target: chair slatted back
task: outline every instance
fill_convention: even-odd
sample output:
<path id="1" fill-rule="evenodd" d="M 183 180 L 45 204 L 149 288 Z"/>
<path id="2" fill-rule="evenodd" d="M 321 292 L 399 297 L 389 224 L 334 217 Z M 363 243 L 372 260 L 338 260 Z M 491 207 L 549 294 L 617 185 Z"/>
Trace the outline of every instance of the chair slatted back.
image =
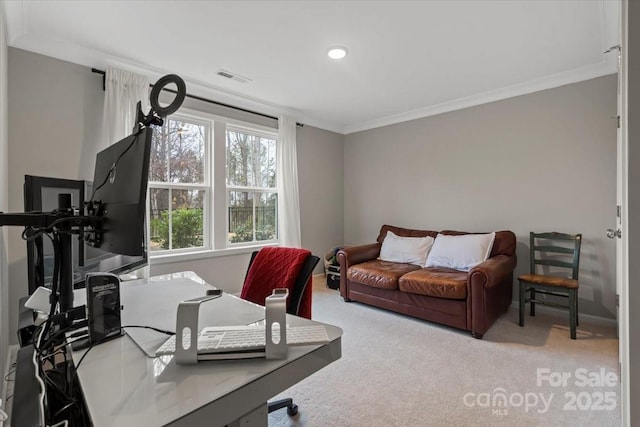
<path id="1" fill-rule="evenodd" d="M 571 279 L 578 280 L 580 254 L 582 234 L 569 234 L 554 232 L 535 233 L 531 231 L 530 236 L 530 270 L 531 274 L 536 274 L 536 265 L 549 266 L 570 269 L 572 272 Z M 554 254 L 564 255 L 567 261 L 548 257 Z M 573 242 L 572 248 L 568 245 L 562 246 L 562 243 Z"/>

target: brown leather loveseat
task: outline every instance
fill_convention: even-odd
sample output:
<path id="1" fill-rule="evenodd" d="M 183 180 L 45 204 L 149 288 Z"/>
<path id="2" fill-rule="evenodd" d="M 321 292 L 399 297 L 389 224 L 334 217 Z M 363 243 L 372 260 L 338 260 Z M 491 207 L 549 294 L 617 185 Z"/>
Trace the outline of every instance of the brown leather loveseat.
<path id="1" fill-rule="evenodd" d="M 435 267 L 426 268 L 413 264 L 389 262 L 378 259 L 383 241 L 389 230 L 401 237 L 436 237 L 439 232 L 426 230 L 415 230 L 383 225 L 376 243 L 345 248 L 338 252 L 340 267 L 340 293 L 345 301 L 357 301 L 385 309 L 469 331 L 476 338 L 481 338 L 499 316 L 507 310 L 512 301 L 513 272 L 516 265 L 516 238 L 512 231 L 499 231 L 495 233 L 495 239 L 488 259 L 467 271 Z M 470 233 L 446 230 L 439 233 L 445 235 L 461 235 Z"/>

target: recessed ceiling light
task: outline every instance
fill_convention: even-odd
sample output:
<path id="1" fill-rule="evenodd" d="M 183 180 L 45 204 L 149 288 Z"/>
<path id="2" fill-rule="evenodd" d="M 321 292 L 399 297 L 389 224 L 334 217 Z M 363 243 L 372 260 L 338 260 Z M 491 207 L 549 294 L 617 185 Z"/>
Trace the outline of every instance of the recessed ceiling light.
<path id="1" fill-rule="evenodd" d="M 345 57 L 347 53 L 347 52 L 346 48 L 337 46 L 336 47 L 332 47 L 327 51 L 328 56 L 332 59 L 341 59 Z"/>

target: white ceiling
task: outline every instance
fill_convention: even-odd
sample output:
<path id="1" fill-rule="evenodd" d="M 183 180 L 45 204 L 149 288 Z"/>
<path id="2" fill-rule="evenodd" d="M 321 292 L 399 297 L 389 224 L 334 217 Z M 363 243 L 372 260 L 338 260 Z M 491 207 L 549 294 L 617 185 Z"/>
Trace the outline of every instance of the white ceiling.
<path id="1" fill-rule="evenodd" d="M 186 81 L 188 92 L 271 114 L 289 113 L 301 122 L 342 133 L 347 133 L 413 119 L 616 72 L 616 53 L 602 54 L 609 47 L 618 44 L 618 0 L 494 1 L 61 1 L 9 1 L 5 1 L 9 45 L 100 69 L 112 65 L 149 75 L 151 80 L 168 73 L 180 74 Z M 345 45 L 350 53 L 341 61 L 330 60 L 325 54 L 329 46 Z M 253 80 L 240 84 L 215 75 L 222 68 Z"/>

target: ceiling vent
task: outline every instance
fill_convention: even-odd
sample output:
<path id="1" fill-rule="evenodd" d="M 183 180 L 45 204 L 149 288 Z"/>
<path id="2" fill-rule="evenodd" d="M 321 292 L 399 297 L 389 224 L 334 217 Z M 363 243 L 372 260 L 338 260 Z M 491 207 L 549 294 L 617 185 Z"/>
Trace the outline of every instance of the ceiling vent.
<path id="1" fill-rule="evenodd" d="M 241 83 L 246 83 L 252 81 L 251 79 L 239 75 L 223 69 L 221 69 L 216 72 L 217 75 L 222 77 L 228 79 Z"/>

